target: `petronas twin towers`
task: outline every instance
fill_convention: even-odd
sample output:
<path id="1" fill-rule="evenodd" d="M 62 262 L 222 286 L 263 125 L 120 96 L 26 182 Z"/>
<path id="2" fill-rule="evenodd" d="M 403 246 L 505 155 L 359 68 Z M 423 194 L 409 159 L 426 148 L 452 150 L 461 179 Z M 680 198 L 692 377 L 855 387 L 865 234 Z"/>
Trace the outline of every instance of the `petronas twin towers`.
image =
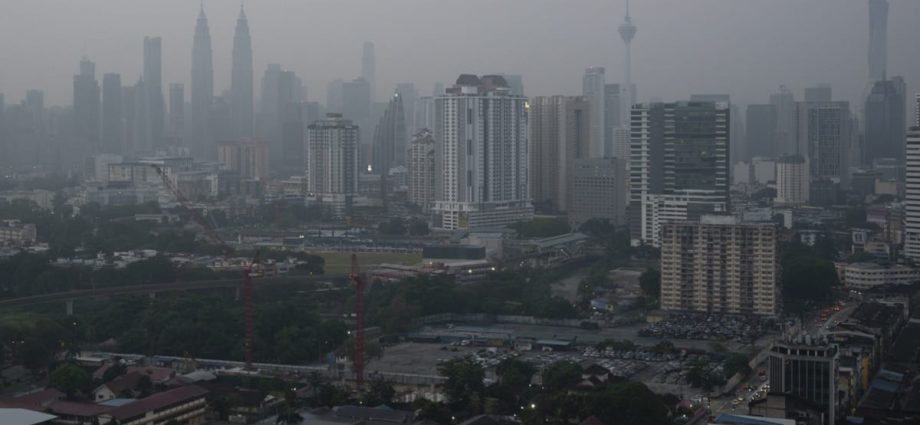
<path id="1" fill-rule="evenodd" d="M 191 133 L 192 139 L 189 144 L 195 156 L 212 157 L 216 155 L 215 125 L 226 120 L 215 119 L 213 71 L 211 40 L 207 18 L 203 6 L 197 19 L 192 52 L 191 87 Z M 251 41 L 247 18 L 241 6 L 235 32 L 232 59 L 230 98 L 228 100 L 230 113 L 229 122 L 232 128 L 223 130 L 218 133 L 224 133 L 228 130 L 231 136 L 238 139 L 252 137 L 254 117 L 253 108 L 253 65 Z"/>

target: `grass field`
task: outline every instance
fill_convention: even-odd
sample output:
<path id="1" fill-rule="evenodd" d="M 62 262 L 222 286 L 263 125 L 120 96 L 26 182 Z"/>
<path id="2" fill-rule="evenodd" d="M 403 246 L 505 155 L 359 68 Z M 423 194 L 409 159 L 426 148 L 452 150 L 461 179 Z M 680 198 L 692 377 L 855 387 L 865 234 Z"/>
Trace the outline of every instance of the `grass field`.
<path id="1" fill-rule="evenodd" d="M 408 254 L 396 253 L 362 252 L 357 253 L 362 272 L 369 266 L 385 263 L 408 265 L 412 265 L 420 263 L 422 259 L 420 253 Z M 310 254 L 317 255 L 323 257 L 325 261 L 325 266 L 324 268 L 326 273 L 348 273 L 351 269 L 351 252 L 311 252 Z"/>

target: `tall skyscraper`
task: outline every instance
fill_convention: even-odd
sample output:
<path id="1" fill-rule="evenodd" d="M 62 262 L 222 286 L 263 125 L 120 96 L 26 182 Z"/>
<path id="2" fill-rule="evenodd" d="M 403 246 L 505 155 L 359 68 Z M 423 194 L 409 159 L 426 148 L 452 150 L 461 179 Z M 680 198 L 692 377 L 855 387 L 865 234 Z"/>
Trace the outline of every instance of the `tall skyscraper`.
<path id="1" fill-rule="evenodd" d="M 813 87 L 806 87 L 804 90 L 804 102 L 832 102 L 832 87 L 828 84 L 820 84 Z"/>
<path id="2" fill-rule="evenodd" d="M 701 215 L 726 212 L 729 205 L 730 106 L 724 102 L 676 102 L 672 103 L 639 105 L 632 109 L 632 143 L 630 163 L 630 197 L 629 214 L 632 243 L 658 245 L 661 223 L 671 220 L 697 220 Z"/>
<path id="3" fill-rule="evenodd" d="M 269 64 L 263 75 L 261 83 L 261 106 L 259 115 L 257 119 L 257 134 L 259 138 L 268 141 L 273 158 L 282 159 L 283 155 L 282 129 L 285 114 L 290 106 L 302 102 L 302 82 L 293 71 L 284 70 L 279 64 Z"/>
<path id="4" fill-rule="evenodd" d="M 747 106 L 746 115 L 746 139 L 747 147 L 745 155 L 741 160 L 748 161 L 755 157 L 759 157 L 774 158 L 778 149 L 777 142 L 777 115 L 776 106 L 772 104 L 752 104 Z"/>
<path id="5" fill-rule="evenodd" d="M 418 127 L 416 123 L 416 108 L 419 98 L 418 93 L 413 83 L 401 83 L 397 85 L 396 91 L 401 97 L 405 112 L 407 134 L 413 134 L 422 128 L 428 128 L 426 127 Z"/>
<path id="6" fill-rule="evenodd" d="M 632 81 L 631 52 L 631 43 L 637 32 L 637 27 L 632 21 L 629 12 L 629 0 L 627 0 L 626 7 L 626 14 L 624 23 L 619 26 L 618 31 L 626 47 L 625 64 L 624 105 L 625 105 L 623 113 L 624 117 L 637 101 L 637 93 L 635 85 Z"/>
<path id="7" fill-rule="evenodd" d="M 305 114 L 304 109 L 307 105 L 304 103 L 291 103 L 285 110 L 282 115 L 282 146 L 283 156 L 281 161 L 286 175 L 303 175 L 306 165 L 305 121 Z"/>
<path id="8" fill-rule="evenodd" d="M 799 105 L 799 144 L 804 148 L 803 152 L 807 155 L 810 170 L 809 174 L 812 182 L 820 180 L 832 181 L 842 187 L 847 187 L 849 179 L 849 160 L 850 144 L 852 137 L 852 120 L 848 102 L 820 102 L 810 103 L 804 102 Z M 820 189 L 821 185 L 812 185 L 812 190 Z"/>
<path id="9" fill-rule="evenodd" d="M 439 217 L 437 226 L 447 229 L 505 226 L 518 221 L 531 219 L 533 213 L 528 184 L 528 117 L 526 97 L 512 95 L 504 78 L 495 75 L 479 77 L 465 73 L 459 77 L 454 87 L 436 98 L 436 120 L 435 139 L 438 145 L 436 183 L 437 199 L 434 209 Z"/>
<path id="10" fill-rule="evenodd" d="M 435 143 L 431 131 L 424 129 L 416 133 L 409 144 L 407 155 L 408 183 L 408 201 L 420 207 L 425 213 L 431 209 L 435 200 Z"/>
<path id="11" fill-rule="evenodd" d="M 214 101 L 213 69 L 211 40 L 208 22 L 202 5 L 196 24 L 192 50 L 191 87 L 191 139 L 189 144 L 192 148 L 195 156 L 213 158 L 214 152 L 213 144 L 214 140 L 211 128 L 211 111 Z"/>
<path id="12" fill-rule="evenodd" d="M 341 216 L 349 205 L 351 196 L 357 192 L 359 167 L 357 155 L 359 135 L 359 128 L 349 120 L 343 119 L 342 114 L 328 113 L 326 119 L 315 122 L 308 127 L 307 154 L 307 191 L 310 196 L 331 207 L 336 214 Z"/>
<path id="13" fill-rule="evenodd" d="M 107 73 L 103 76 L 102 99 L 102 126 L 101 130 L 102 134 L 102 151 L 105 153 L 122 153 L 124 150 L 124 131 L 122 103 L 123 91 L 120 74 L 115 73 Z"/>
<path id="14" fill-rule="evenodd" d="M 778 285 L 778 237 L 775 224 L 756 224 L 740 223 L 734 216 L 703 216 L 700 221 L 674 221 L 661 224 L 661 308 L 665 310 L 767 316 L 779 315 L 780 296 Z"/>
<path id="15" fill-rule="evenodd" d="M 185 132 L 185 94 L 184 85 L 180 83 L 174 83 L 169 85 L 169 119 L 168 132 L 170 143 L 179 146 L 184 144 Z"/>
<path id="16" fill-rule="evenodd" d="M 165 120 L 165 104 L 162 86 L 162 42 L 160 37 L 144 37 L 144 44 L 143 82 L 146 119 L 144 123 L 145 127 L 142 141 L 144 150 L 152 150 L 162 142 L 164 136 Z"/>
<path id="17" fill-rule="evenodd" d="M 253 87 L 254 83 L 253 70 L 253 58 L 250 33 L 247 18 L 241 5 L 235 32 L 232 56 L 231 83 L 231 115 L 234 128 L 234 135 L 238 137 L 252 137 L 254 122 L 254 102 Z"/>
<path id="18" fill-rule="evenodd" d="M 905 120 L 906 91 L 904 80 L 900 77 L 894 77 L 887 80 L 880 80 L 875 82 L 867 98 L 864 111 L 865 115 L 863 122 L 865 136 L 863 165 L 872 166 L 875 160 L 881 158 L 892 158 L 902 163 L 904 158 L 904 142 L 906 125 Z"/>
<path id="19" fill-rule="evenodd" d="M 805 158 L 800 155 L 790 155 L 779 159 L 776 163 L 776 186 L 777 194 L 775 200 L 775 204 L 788 205 L 802 205 L 807 203 L 809 199 L 809 188 L 810 184 L 809 177 L 809 170 Z"/>
<path id="20" fill-rule="evenodd" d="M 371 103 L 376 99 L 376 68 L 375 47 L 372 42 L 365 42 L 363 46 L 362 61 L 362 67 L 361 76 L 367 83 L 369 87 L 369 97 Z"/>
<path id="21" fill-rule="evenodd" d="M 217 156 L 219 161 L 225 169 L 238 172 L 242 179 L 253 180 L 264 180 L 268 177 L 269 171 L 269 154 L 268 145 L 264 141 L 252 140 L 244 141 L 222 141 L 217 144 L 218 152 Z"/>
<path id="22" fill-rule="evenodd" d="M 887 0 L 869 0 L 869 45 L 868 54 L 869 76 L 870 81 L 886 80 L 887 76 L 887 53 L 888 13 L 889 5 Z"/>
<path id="23" fill-rule="evenodd" d="M 904 229 L 904 256 L 920 262 L 920 124 L 908 130 L 906 137 L 906 163 Z"/>
<path id="24" fill-rule="evenodd" d="M 605 133 L 606 103 L 606 98 L 605 69 L 602 67 L 591 67 L 586 69 L 583 78 L 583 96 L 588 99 L 590 106 L 590 134 L 591 142 L 589 152 L 590 157 L 598 158 L 603 157 L 607 154 L 606 144 L 607 138 Z"/>
<path id="25" fill-rule="evenodd" d="M 552 211 L 567 211 L 572 203 L 572 191 L 574 164 L 577 159 L 588 158 L 590 143 L 590 105 L 588 99 L 584 97 L 550 96 L 552 97 L 535 97 L 530 103 L 530 178 L 531 196 L 534 203 Z"/>
<path id="26" fill-rule="evenodd" d="M 617 130 L 623 127 L 624 116 L 623 109 L 625 105 L 624 98 L 620 84 L 605 84 L 605 88 L 604 92 L 605 102 L 604 132 L 605 136 L 604 147 L 605 156 L 610 157 L 619 156 L 617 152 L 628 152 L 628 147 L 625 149 L 617 144 L 623 140 L 617 140 Z"/>
<path id="27" fill-rule="evenodd" d="M 372 166 L 373 172 L 380 175 L 384 186 L 383 190 L 386 194 L 386 178 L 390 169 L 396 166 L 405 165 L 405 160 L 407 137 L 405 113 L 402 97 L 399 92 L 395 92 L 375 129 L 373 145 L 373 159 Z"/>
<path id="28" fill-rule="evenodd" d="M 797 106 L 792 92 L 788 90 L 785 86 L 781 86 L 778 93 L 771 94 L 770 99 L 770 104 L 773 105 L 776 111 L 776 142 L 774 150 L 774 156 L 797 154 L 802 154 L 804 151 L 801 146 L 797 146 Z"/>
<path id="29" fill-rule="evenodd" d="M 85 59 L 80 62 L 80 73 L 74 76 L 73 85 L 73 110 L 74 134 L 79 140 L 86 152 L 99 153 L 101 149 L 100 142 L 100 88 L 95 76 L 95 64 Z"/>

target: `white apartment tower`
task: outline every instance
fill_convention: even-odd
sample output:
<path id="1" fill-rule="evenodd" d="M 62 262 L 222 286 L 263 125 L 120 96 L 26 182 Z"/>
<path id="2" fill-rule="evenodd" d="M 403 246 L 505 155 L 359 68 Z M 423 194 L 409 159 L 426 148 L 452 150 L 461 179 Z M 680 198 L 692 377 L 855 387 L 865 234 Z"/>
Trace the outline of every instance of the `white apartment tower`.
<path id="1" fill-rule="evenodd" d="M 481 77 L 465 74 L 460 76 L 454 86 L 435 98 L 436 184 L 436 199 L 434 210 L 440 219 L 437 224 L 444 229 L 452 229 L 503 226 L 522 220 L 528 220 L 533 216 L 528 180 L 529 176 L 528 107 L 527 98 L 513 94 L 502 76 L 490 75 Z"/>
<path id="2" fill-rule="evenodd" d="M 308 127 L 307 158 L 307 190 L 310 194 L 319 195 L 349 195 L 357 192 L 358 180 L 358 148 L 359 132 L 358 127 L 349 120 L 344 120 L 340 114 L 329 113 L 326 119 L 318 121 Z"/>
<path id="3" fill-rule="evenodd" d="M 778 204 L 787 205 L 802 205 L 807 203 L 809 199 L 809 176 L 807 163 L 803 157 L 799 155 L 791 155 L 779 159 L 776 163 L 776 177 L 777 195 L 774 201 Z"/>
<path id="4" fill-rule="evenodd" d="M 435 191 L 435 143 L 430 130 L 423 129 L 414 135 L 410 142 L 407 154 L 408 184 L 408 201 L 420 207 L 426 212 L 430 210 L 434 201 Z"/>
<path id="5" fill-rule="evenodd" d="M 906 143 L 906 171 L 905 194 L 904 233 L 904 256 L 920 262 L 920 127 L 913 127 L 907 132 Z"/>

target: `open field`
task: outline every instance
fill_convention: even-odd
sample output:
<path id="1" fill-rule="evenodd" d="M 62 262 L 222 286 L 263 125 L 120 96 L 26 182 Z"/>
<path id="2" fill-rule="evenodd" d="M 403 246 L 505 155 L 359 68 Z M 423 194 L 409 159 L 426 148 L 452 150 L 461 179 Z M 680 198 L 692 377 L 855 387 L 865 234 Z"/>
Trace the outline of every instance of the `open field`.
<path id="1" fill-rule="evenodd" d="M 385 263 L 408 265 L 412 265 L 420 263 L 422 258 L 420 253 L 407 254 L 403 253 L 373 252 L 359 252 L 357 253 L 362 272 L 369 266 Z M 351 269 L 351 252 L 310 252 L 310 254 L 317 255 L 323 257 L 325 261 L 325 273 L 348 273 Z"/>

